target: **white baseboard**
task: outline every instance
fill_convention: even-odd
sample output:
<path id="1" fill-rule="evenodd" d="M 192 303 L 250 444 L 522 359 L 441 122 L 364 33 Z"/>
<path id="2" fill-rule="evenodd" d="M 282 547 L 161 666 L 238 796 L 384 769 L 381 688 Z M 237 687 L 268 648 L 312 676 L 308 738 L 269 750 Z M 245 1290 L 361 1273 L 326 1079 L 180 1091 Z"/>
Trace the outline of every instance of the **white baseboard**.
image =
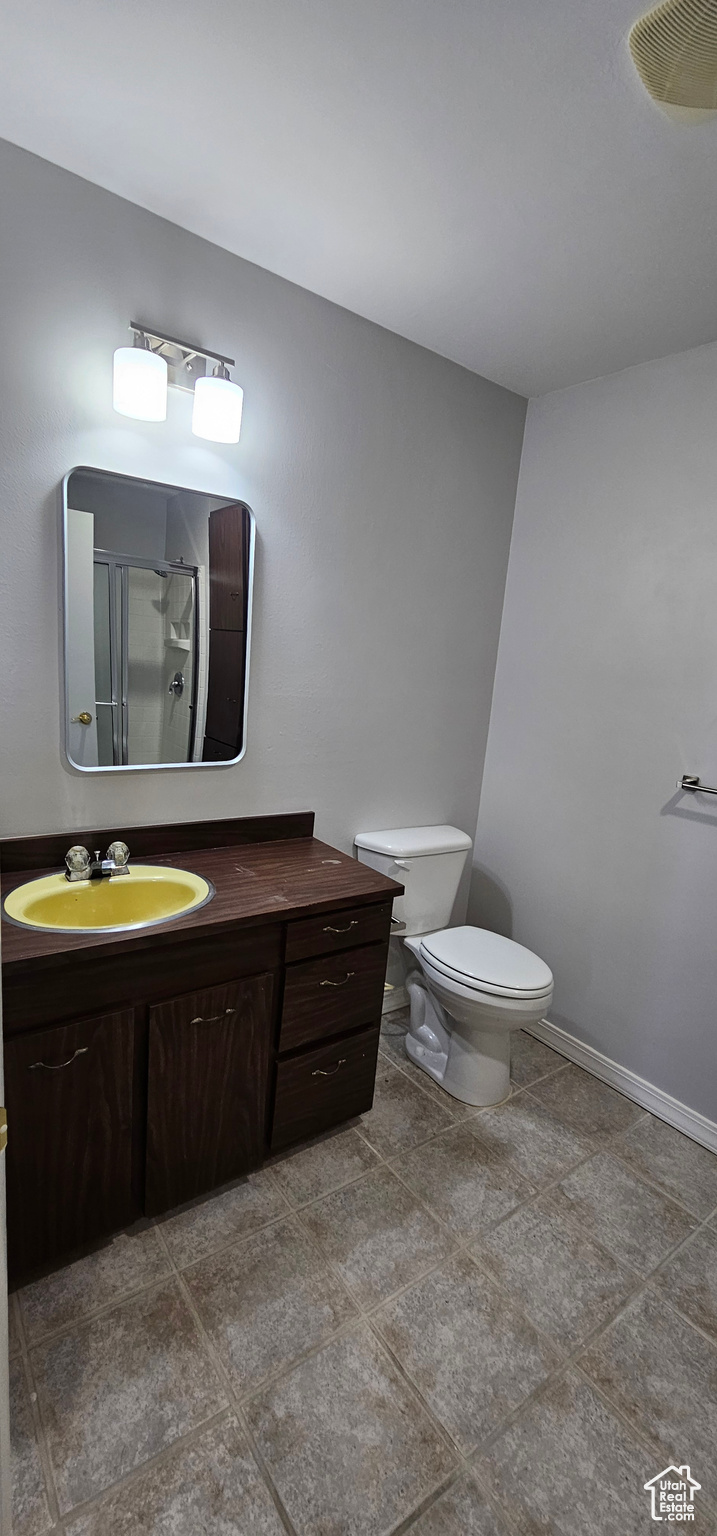
<path id="1" fill-rule="evenodd" d="M 384 997 L 381 1011 L 385 1014 L 405 1008 L 409 1005 L 410 1001 L 407 990 L 404 986 L 390 985 L 386 984 L 384 988 Z"/>
<path id="2" fill-rule="evenodd" d="M 710 1150 L 717 1153 L 717 1123 L 689 1107 L 666 1092 L 545 1019 L 530 1027 L 526 1031 L 620 1092 L 641 1106 Z"/>

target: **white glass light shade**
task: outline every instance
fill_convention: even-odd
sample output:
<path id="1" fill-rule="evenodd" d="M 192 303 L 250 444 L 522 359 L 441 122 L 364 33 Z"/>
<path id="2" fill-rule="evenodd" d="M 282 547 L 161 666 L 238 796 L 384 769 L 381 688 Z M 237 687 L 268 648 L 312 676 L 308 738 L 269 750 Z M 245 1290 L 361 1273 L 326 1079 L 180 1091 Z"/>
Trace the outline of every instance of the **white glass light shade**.
<path id="1" fill-rule="evenodd" d="M 192 430 L 195 435 L 208 440 L 223 443 L 238 443 L 240 434 L 243 400 L 243 390 L 229 379 L 218 377 L 205 377 L 198 379 L 195 385 L 192 424 Z"/>
<path id="2" fill-rule="evenodd" d="M 148 350 L 138 347 L 121 347 L 114 352 L 113 399 L 114 410 L 126 416 L 147 421 L 162 421 L 166 419 L 167 409 L 167 363 L 162 357 Z"/>

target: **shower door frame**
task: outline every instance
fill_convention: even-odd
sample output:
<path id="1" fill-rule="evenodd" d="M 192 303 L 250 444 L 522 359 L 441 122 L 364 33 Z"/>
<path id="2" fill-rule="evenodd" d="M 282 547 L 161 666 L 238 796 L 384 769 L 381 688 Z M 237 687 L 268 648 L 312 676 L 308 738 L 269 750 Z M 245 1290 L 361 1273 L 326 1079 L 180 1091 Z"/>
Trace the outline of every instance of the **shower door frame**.
<path id="1" fill-rule="evenodd" d="M 192 765 L 196 739 L 197 719 L 196 705 L 198 686 L 200 599 L 198 574 L 199 567 L 181 562 L 136 556 L 95 547 L 93 555 L 93 566 L 102 565 L 109 567 L 109 633 L 111 700 L 95 700 L 95 709 L 111 708 L 113 761 L 99 767 L 162 767 L 166 764 L 129 764 L 128 757 L 129 703 L 128 694 L 129 672 L 129 566 L 152 570 L 159 574 L 183 574 L 192 578 L 193 600 L 192 667 L 191 726 L 186 763 Z"/>

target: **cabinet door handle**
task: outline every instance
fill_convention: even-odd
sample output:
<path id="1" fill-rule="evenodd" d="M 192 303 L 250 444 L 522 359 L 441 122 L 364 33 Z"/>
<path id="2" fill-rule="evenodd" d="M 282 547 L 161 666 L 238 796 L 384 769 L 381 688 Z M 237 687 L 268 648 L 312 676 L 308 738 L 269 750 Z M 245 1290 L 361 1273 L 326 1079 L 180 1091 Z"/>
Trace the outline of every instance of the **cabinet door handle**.
<path id="1" fill-rule="evenodd" d="M 329 1077 L 335 1075 L 343 1064 L 347 1063 L 345 1058 L 341 1058 L 333 1068 L 329 1070 L 317 1069 L 311 1072 L 312 1077 L 319 1076 Z"/>
<path id="2" fill-rule="evenodd" d="M 191 1024 L 211 1023 L 220 1021 L 229 1015 L 236 1013 L 236 1008 L 227 1008 L 224 1012 L 210 1017 L 197 1016 L 191 1020 Z"/>
<path id="3" fill-rule="evenodd" d="M 50 1064 L 40 1061 L 28 1065 L 27 1070 L 34 1070 L 41 1069 L 54 1071 L 59 1070 L 70 1065 L 78 1057 L 89 1052 L 89 1047 L 82 1047 L 75 1050 L 73 1054 L 64 1062 L 56 1064 Z"/>
<path id="4" fill-rule="evenodd" d="M 327 926 L 322 930 L 326 933 L 343 934 L 350 932 L 349 931 L 354 927 L 359 925 L 357 920 L 353 920 L 345 927 L 341 928 L 331 926 Z"/>
<path id="5" fill-rule="evenodd" d="M 347 984 L 347 982 L 356 974 L 352 970 L 351 972 L 347 972 L 343 980 L 339 981 L 323 980 L 319 983 L 320 986 L 341 987 Z"/>

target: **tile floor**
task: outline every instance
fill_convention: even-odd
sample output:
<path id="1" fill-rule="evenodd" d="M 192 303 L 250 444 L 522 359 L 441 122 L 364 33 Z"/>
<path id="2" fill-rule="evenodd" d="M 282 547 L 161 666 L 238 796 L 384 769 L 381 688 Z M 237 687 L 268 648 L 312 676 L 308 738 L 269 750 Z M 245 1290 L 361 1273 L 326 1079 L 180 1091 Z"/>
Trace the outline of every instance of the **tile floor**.
<path id="1" fill-rule="evenodd" d="M 15 1536 L 283 1536 L 605 1536 L 654 1530 L 643 1483 L 670 1462 L 689 1463 L 701 1484 L 693 1530 L 717 1536 L 717 1158 L 525 1034 L 514 1037 L 512 1098 L 502 1107 L 476 1112 L 447 1098 L 403 1053 L 404 1015 L 385 1018 L 375 1107 L 355 1125 L 283 1158 L 221 1194 L 130 1234 L 13 1296 L 11 1310 Z"/>

